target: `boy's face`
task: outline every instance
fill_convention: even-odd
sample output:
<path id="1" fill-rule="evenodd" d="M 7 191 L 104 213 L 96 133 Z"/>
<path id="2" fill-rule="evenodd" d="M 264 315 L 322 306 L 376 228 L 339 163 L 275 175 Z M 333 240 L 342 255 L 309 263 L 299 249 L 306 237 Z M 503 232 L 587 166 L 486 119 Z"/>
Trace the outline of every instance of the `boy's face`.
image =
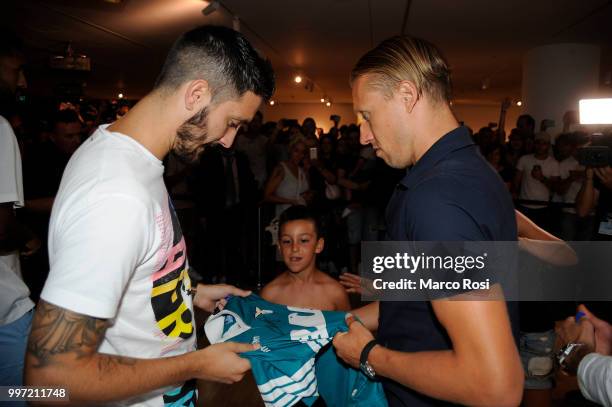
<path id="1" fill-rule="evenodd" d="M 314 263 L 316 259 L 316 254 L 323 250 L 324 240 L 317 237 L 314 222 L 307 220 L 294 220 L 286 223 L 282 226 L 280 238 L 278 243 L 284 262 L 290 271 L 295 273 L 303 271 Z"/>

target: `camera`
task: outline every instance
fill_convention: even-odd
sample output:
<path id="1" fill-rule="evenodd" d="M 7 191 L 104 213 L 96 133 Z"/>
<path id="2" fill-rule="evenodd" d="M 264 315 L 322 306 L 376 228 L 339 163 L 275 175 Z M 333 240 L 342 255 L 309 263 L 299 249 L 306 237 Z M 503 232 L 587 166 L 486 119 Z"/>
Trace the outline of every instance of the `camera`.
<path id="1" fill-rule="evenodd" d="M 578 156 L 578 160 L 581 165 L 593 167 L 612 166 L 612 138 L 599 133 L 595 133 L 591 136 L 592 140 L 591 145 L 579 148 L 577 152 Z M 580 124 L 585 125 L 593 125 L 612 124 L 612 98 L 603 98 L 601 99 L 583 99 L 579 101 L 579 106 Z"/>
<path id="2" fill-rule="evenodd" d="M 610 151 L 610 147 L 606 146 L 586 146 L 578 149 L 578 161 L 580 165 L 592 167 L 601 167 L 610 165 Z"/>

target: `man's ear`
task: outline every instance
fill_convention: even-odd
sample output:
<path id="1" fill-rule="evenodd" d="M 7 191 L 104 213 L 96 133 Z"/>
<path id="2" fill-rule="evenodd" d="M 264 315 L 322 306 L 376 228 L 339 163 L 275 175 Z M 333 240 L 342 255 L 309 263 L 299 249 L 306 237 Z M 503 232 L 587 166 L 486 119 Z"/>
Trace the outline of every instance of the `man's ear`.
<path id="1" fill-rule="evenodd" d="M 322 252 L 324 248 L 324 242 L 326 241 L 322 237 L 317 240 L 317 244 L 315 249 L 315 253 L 318 254 Z"/>
<path id="2" fill-rule="evenodd" d="M 407 112 L 411 113 L 416 103 L 419 99 L 419 93 L 413 81 L 404 80 L 399 83 L 398 92 L 399 96 L 404 104 Z"/>
<path id="3" fill-rule="evenodd" d="M 211 89 L 210 89 L 208 81 L 201 79 L 188 82 L 185 92 L 185 107 L 188 111 L 193 112 L 199 111 L 210 104 L 212 97 Z"/>

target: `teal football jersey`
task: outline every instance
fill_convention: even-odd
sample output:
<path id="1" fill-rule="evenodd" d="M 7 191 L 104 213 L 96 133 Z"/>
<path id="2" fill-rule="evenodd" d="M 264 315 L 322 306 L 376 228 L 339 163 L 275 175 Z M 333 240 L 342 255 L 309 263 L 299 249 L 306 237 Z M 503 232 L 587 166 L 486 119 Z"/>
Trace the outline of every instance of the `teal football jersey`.
<path id="1" fill-rule="evenodd" d="M 358 370 L 346 366 L 336 357 L 333 348 L 327 347 L 336 333 L 348 330 L 345 320 L 346 312 L 324 311 L 286 306 L 268 302 L 253 294 L 244 298 L 232 297 L 222 311 L 209 317 L 205 325 L 205 331 L 210 343 L 232 341 L 260 344 L 260 349 L 240 354 L 250 360 L 253 375 L 266 407 L 289 407 L 301 401 L 310 406 L 316 400 L 320 393 L 328 406 L 388 406 L 380 382 L 370 380 Z"/>

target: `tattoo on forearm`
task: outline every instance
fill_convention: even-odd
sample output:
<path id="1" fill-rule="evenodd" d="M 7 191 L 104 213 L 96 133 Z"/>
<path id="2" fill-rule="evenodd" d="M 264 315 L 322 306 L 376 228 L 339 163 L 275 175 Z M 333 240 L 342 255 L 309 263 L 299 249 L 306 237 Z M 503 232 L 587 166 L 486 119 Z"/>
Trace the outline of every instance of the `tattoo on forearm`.
<path id="1" fill-rule="evenodd" d="M 94 353 L 102 339 L 107 326 L 107 321 L 105 320 L 79 314 L 53 305 L 40 300 L 34 317 L 28 345 L 28 355 L 34 357 L 38 364 L 33 367 L 43 367 L 53 363 L 54 356 L 61 354 L 74 353 L 77 359 Z"/>

